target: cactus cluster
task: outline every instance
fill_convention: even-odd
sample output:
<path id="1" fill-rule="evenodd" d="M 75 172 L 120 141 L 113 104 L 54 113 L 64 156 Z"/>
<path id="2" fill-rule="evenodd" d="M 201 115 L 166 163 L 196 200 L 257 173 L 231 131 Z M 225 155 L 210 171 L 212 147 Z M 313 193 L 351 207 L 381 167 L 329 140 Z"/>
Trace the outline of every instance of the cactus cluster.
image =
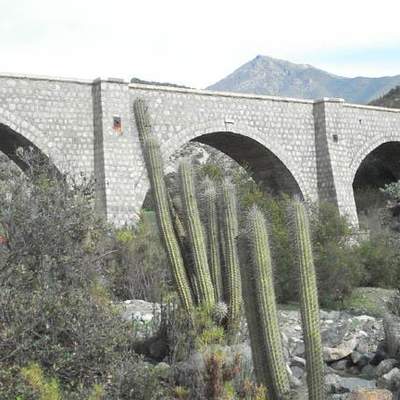
<path id="1" fill-rule="evenodd" d="M 164 244 L 166 248 L 178 294 L 183 305 L 190 314 L 194 305 L 199 305 L 213 313 L 217 303 L 227 302 L 227 309 L 225 321 L 228 327 L 237 326 L 240 316 L 241 293 L 240 286 L 240 273 L 236 245 L 236 239 L 238 228 L 235 193 L 232 186 L 226 184 L 221 199 L 222 208 L 218 210 L 218 195 L 214 182 L 210 179 L 205 179 L 201 186 L 201 192 L 196 190 L 194 175 L 192 166 L 185 160 L 180 163 L 179 170 L 179 178 L 182 195 L 183 223 L 171 200 L 165 185 L 161 154 L 157 139 L 152 135 L 151 124 L 145 102 L 139 98 L 134 104 L 134 112 L 139 135 L 150 183 L 154 198 L 158 224 Z M 202 221 L 199 209 L 198 200 L 199 195 L 205 199 L 206 206 L 205 221 Z M 221 250 L 220 236 L 223 230 L 226 240 L 224 241 L 226 248 Z M 226 260 L 226 268 L 222 268 L 222 258 L 221 253 L 229 255 Z M 227 275 L 223 278 L 223 270 Z M 228 202 L 225 208 L 224 201 Z"/>
<path id="2" fill-rule="evenodd" d="M 160 148 L 151 131 L 151 126 L 145 103 L 139 99 L 134 102 L 135 117 L 155 204 L 158 224 L 167 252 L 178 294 L 183 305 L 191 316 L 194 305 L 199 305 L 210 311 L 214 320 L 225 325 L 232 338 L 236 334 L 240 322 L 242 297 L 249 331 L 255 373 L 258 383 L 267 387 L 268 399 L 288 399 L 290 389 L 281 339 L 273 280 L 272 261 L 266 221 L 263 212 L 254 205 L 247 214 L 245 231 L 240 235 L 235 186 L 228 181 L 223 182 L 221 190 L 217 190 L 214 182 L 208 178 L 203 181 L 201 194 L 205 205 L 204 219 L 201 218 L 193 171 L 190 163 L 183 161 L 178 169 L 182 194 L 183 221 L 173 205 L 166 188 Z M 319 311 L 316 280 L 307 214 L 303 203 L 296 201 L 293 205 L 293 221 L 298 273 L 301 310 L 307 361 L 307 376 L 310 400 L 325 400 L 323 375 L 324 371 L 319 323 Z M 240 246 L 240 252 L 238 248 L 238 237 Z"/>

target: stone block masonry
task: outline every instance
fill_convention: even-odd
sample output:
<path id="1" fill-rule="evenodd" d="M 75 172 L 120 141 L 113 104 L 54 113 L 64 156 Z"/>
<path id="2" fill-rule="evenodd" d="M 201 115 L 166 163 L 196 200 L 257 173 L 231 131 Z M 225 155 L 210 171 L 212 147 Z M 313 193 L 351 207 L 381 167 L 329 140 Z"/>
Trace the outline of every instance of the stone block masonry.
<path id="1" fill-rule="evenodd" d="M 60 170 L 75 174 L 95 175 L 96 183 L 96 206 L 110 221 L 119 225 L 135 222 L 148 189 L 148 183 L 133 113 L 133 101 L 140 96 L 147 101 L 155 135 L 159 138 L 165 163 L 172 154 L 190 140 L 206 143 L 226 153 L 239 162 L 244 162 L 251 167 L 257 179 L 267 186 L 313 200 L 321 199 L 332 202 L 356 224 L 357 218 L 352 184 L 359 165 L 370 152 L 386 142 L 400 141 L 400 112 L 396 110 L 349 104 L 339 99 L 304 100 L 264 96 L 225 93 L 127 83 L 117 79 L 86 81 L 85 80 L 3 74 L 0 78 L 0 150 L 10 155 L 19 146 L 33 146 L 52 159 Z"/>

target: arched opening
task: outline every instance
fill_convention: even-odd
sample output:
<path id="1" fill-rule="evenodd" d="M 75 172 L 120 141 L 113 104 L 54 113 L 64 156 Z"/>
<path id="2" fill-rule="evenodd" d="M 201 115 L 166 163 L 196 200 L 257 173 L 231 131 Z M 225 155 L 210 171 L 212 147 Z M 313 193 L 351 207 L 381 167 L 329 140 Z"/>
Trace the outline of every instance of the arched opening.
<path id="1" fill-rule="evenodd" d="M 240 164 L 248 166 L 253 174 L 255 180 L 265 189 L 275 195 L 285 193 L 291 196 L 299 196 L 303 199 L 303 194 L 296 180 L 292 174 L 282 161 L 271 151 L 252 138 L 235 133 L 225 132 L 221 132 L 217 134 L 206 134 L 196 138 L 193 141 L 206 144 L 222 152 Z"/>
<path id="2" fill-rule="evenodd" d="M 400 142 L 394 142 L 392 141 L 381 144 L 368 154 L 363 160 L 357 170 L 353 182 L 353 190 L 359 219 L 361 225 L 368 226 L 379 224 L 379 210 L 385 206 L 386 201 L 384 196 L 380 190 L 387 184 L 400 180 Z"/>
<path id="3" fill-rule="evenodd" d="M 222 166 L 233 162 L 248 169 L 255 181 L 260 184 L 264 190 L 273 195 L 286 194 L 292 197 L 296 196 L 304 200 L 304 195 L 296 179 L 286 165 L 270 150 L 254 139 L 240 134 L 229 132 L 215 132 L 199 136 L 182 146 L 170 157 L 171 161 L 167 167 L 165 172 L 170 173 L 176 169 L 178 158 L 186 156 L 195 156 L 201 164 L 211 156 L 220 160 Z M 151 208 L 151 201 L 148 193 L 143 204 L 144 208 Z"/>
<path id="4" fill-rule="evenodd" d="M 51 171 L 54 176 L 61 179 L 61 173 L 51 162 L 47 155 L 42 152 L 37 146 L 21 134 L 15 131 L 8 126 L 0 122 L 0 152 L 4 154 L 2 158 L 2 162 L 5 162 L 6 157 L 14 163 L 18 167 L 25 172 L 29 169 L 31 170 L 45 166 Z M 34 159 L 31 160 L 22 154 L 25 151 L 29 151 Z M 32 160 L 32 163 L 28 162 Z"/>

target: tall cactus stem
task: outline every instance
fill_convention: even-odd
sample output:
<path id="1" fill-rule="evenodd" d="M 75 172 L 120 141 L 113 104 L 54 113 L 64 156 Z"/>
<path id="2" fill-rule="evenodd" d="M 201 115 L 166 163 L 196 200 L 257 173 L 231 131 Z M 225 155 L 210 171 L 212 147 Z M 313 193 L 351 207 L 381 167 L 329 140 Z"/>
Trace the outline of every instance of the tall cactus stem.
<path id="1" fill-rule="evenodd" d="M 241 271 L 242 293 L 244 307 L 249 335 L 255 377 L 258 384 L 262 384 L 268 391 L 267 396 L 268 400 L 271 396 L 270 389 L 271 379 L 266 360 L 266 351 L 263 341 L 262 329 L 260 325 L 259 310 L 257 302 L 254 298 L 254 286 L 255 284 L 253 274 L 248 264 L 250 256 L 247 234 L 240 234 L 238 244 L 239 254 L 241 261 Z"/>
<path id="2" fill-rule="evenodd" d="M 299 280 L 299 289 L 303 332 L 305 344 L 306 363 L 307 371 L 308 397 L 311 400 L 322 400 L 326 398 L 324 383 L 324 368 L 323 355 L 320 331 L 320 322 L 318 298 L 316 275 L 313 258 L 308 217 L 303 202 L 297 201 L 293 204 L 294 210 L 294 218 L 296 246 L 298 262 Z"/>
<path id="3" fill-rule="evenodd" d="M 238 328 L 240 322 L 241 308 L 241 287 L 240 268 L 237 245 L 238 231 L 238 222 L 236 192 L 235 187 L 230 181 L 226 180 L 222 186 L 222 213 L 223 233 L 225 249 L 224 254 L 225 260 L 225 267 L 223 271 L 223 284 L 225 287 L 227 299 L 226 300 L 228 307 L 228 322 L 227 326 L 232 338 Z"/>
<path id="4" fill-rule="evenodd" d="M 134 102 L 134 112 L 139 135 L 141 141 L 149 179 L 155 202 L 157 219 L 160 231 L 166 250 L 179 297 L 182 304 L 189 314 L 193 307 L 193 301 L 188 279 L 179 245 L 175 233 L 170 212 L 166 185 L 164 179 L 164 174 L 162 162 L 162 157 L 158 141 L 151 136 L 151 124 L 147 112 L 147 108 L 143 100 L 139 99 Z"/>
<path id="5" fill-rule="evenodd" d="M 205 209 L 207 221 L 208 246 L 209 252 L 209 262 L 211 277 L 214 289 L 215 299 L 219 301 L 223 299 L 222 279 L 221 270 L 221 262 L 218 219 L 217 208 L 217 196 L 215 184 L 209 177 L 206 177 L 203 182 L 205 203 Z"/>
<path id="6" fill-rule="evenodd" d="M 179 171 L 182 193 L 182 198 L 188 234 L 192 249 L 192 254 L 199 294 L 201 304 L 207 307 L 213 307 L 215 304 L 215 297 L 208 263 L 207 250 L 207 246 L 203 226 L 200 217 L 196 196 L 192 167 L 190 163 L 185 160 L 180 163 Z"/>
<path id="7" fill-rule="evenodd" d="M 268 233 L 265 218 L 262 211 L 255 205 L 249 211 L 247 218 L 247 232 L 250 255 L 249 271 L 245 272 L 245 278 L 251 277 L 252 281 L 252 285 L 248 282 L 244 285 L 247 290 L 245 302 L 249 302 L 249 297 L 256 296 L 256 307 L 247 306 L 246 308 L 249 321 L 253 320 L 258 321 L 260 332 L 252 335 L 256 341 L 261 341 L 256 345 L 263 357 L 264 378 L 262 383 L 267 382 L 267 386 L 271 389 L 274 394 L 276 399 L 287 399 L 290 389 L 284 356 L 278 319 L 278 315 L 273 280 L 272 263 L 270 251 Z M 258 323 L 253 322 L 248 326 L 255 325 Z M 257 358 L 254 366 L 257 368 Z"/>

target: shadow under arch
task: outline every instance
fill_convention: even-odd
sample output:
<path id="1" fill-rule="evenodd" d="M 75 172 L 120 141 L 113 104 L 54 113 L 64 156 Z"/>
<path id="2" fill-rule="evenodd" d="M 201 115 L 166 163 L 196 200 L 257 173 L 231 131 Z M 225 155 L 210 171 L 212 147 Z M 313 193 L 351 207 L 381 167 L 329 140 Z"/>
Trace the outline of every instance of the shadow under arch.
<path id="1" fill-rule="evenodd" d="M 367 211 L 368 207 L 383 205 L 384 200 L 379 191 L 384 185 L 400 180 L 400 141 L 389 140 L 372 144 L 369 146 L 367 154 L 363 153 L 363 157 L 358 159 L 358 166 L 352 165 L 353 177 L 352 184 L 357 210 L 359 212 Z M 368 198 L 365 192 L 369 191 Z M 368 204 L 375 201 L 377 204 Z"/>
<path id="2" fill-rule="evenodd" d="M 185 144 L 196 142 L 205 144 L 224 153 L 238 163 L 244 165 L 250 169 L 256 182 L 273 195 L 284 193 L 302 199 L 309 197 L 299 171 L 293 161 L 287 153 L 275 143 L 267 147 L 261 143 L 263 133 L 252 127 L 236 125 L 235 130 L 226 130 L 224 125 L 207 124 L 196 128 L 186 129 L 170 140 L 162 143 L 162 151 L 165 158 L 179 152 Z M 145 191 L 142 204 L 145 208 L 151 205 L 150 191 Z"/>
<path id="3" fill-rule="evenodd" d="M 29 171 L 34 173 L 36 168 L 40 168 L 45 166 L 48 171 L 57 179 L 61 179 L 62 175 L 60 171 L 51 161 L 47 154 L 23 135 L 13 129 L 8 125 L 3 122 L 0 117 L 0 151 L 4 154 L 19 167 L 22 171 L 27 172 Z M 29 151 L 32 159 L 22 156 L 20 150 Z M 30 163 L 31 160 L 34 163 Z"/>
<path id="4" fill-rule="evenodd" d="M 254 139 L 241 134 L 225 131 L 205 134 L 190 140 L 193 142 L 199 142 L 210 146 L 222 152 L 240 164 L 248 166 L 253 174 L 254 178 L 263 188 L 276 195 L 283 193 L 293 196 L 297 196 L 304 199 L 304 194 L 294 176 L 285 164 L 281 161 L 279 157 L 270 150 Z"/>
<path id="5" fill-rule="evenodd" d="M 197 125 L 185 127 L 178 132 L 170 139 L 165 142 L 161 141 L 161 145 L 164 156 L 168 158 L 174 153 L 178 151 L 185 143 L 192 142 L 199 142 L 207 144 L 221 151 L 240 163 L 244 162 L 252 169 L 256 179 L 265 184 L 266 178 L 274 176 L 271 185 L 277 187 L 277 183 L 286 188 L 291 193 L 300 194 L 300 198 L 312 198 L 312 196 L 308 191 L 304 181 L 299 167 L 290 154 L 271 136 L 253 126 L 238 121 L 233 124 L 228 124 L 224 121 L 220 120 L 212 120 Z M 264 166 L 275 166 L 269 174 Z M 263 155 L 267 158 L 264 162 L 260 161 Z"/>

